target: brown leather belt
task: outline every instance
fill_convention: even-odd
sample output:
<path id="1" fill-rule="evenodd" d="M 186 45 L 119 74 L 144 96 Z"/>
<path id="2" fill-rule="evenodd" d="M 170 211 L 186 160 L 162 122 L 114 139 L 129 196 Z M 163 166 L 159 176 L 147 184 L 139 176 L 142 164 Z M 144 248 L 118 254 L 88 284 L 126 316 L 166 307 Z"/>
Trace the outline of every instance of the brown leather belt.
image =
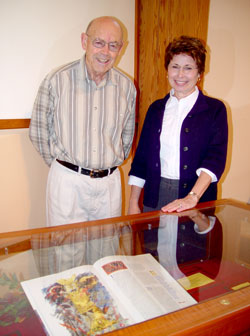
<path id="1" fill-rule="evenodd" d="M 109 175 L 112 174 L 117 167 L 113 167 L 109 169 L 103 170 L 99 169 L 95 169 L 89 170 L 78 166 L 68 162 L 59 160 L 60 159 L 56 159 L 56 161 L 60 163 L 62 165 L 76 172 L 80 172 L 82 174 L 90 176 L 92 178 L 101 178 Z"/>

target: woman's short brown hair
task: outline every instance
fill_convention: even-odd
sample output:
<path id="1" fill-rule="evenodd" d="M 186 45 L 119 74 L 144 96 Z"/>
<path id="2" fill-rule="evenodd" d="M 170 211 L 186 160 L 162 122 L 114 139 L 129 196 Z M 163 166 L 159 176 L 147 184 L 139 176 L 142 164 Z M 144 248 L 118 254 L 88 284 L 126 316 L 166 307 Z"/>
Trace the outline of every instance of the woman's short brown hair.
<path id="1" fill-rule="evenodd" d="M 183 54 L 187 54 L 193 58 L 197 65 L 199 74 L 203 73 L 205 69 L 206 49 L 203 44 L 201 40 L 197 38 L 186 36 L 179 36 L 181 37 L 175 39 L 171 42 L 169 44 L 166 49 L 165 58 L 165 66 L 166 70 L 168 69 L 168 65 L 175 55 Z"/>

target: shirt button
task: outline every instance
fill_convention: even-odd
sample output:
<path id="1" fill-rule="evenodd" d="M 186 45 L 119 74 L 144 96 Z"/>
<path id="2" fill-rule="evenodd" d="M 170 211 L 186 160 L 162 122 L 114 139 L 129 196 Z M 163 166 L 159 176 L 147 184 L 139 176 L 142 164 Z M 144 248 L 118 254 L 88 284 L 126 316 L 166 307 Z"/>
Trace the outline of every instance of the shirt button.
<path id="1" fill-rule="evenodd" d="M 186 146 L 184 148 L 183 146 L 183 151 L 188 151 L 189 148 Z"/>
<path id="2" fill-rule="evenodd" d="M 95 105 L 94 110 L 97 110 L 97 107 Z"/>
<path id="3" fill-rule="evenodd" d="M 183 168 L 185 170 L 187 170 L 188 166 L 186 165 L 184 165 Z"/>

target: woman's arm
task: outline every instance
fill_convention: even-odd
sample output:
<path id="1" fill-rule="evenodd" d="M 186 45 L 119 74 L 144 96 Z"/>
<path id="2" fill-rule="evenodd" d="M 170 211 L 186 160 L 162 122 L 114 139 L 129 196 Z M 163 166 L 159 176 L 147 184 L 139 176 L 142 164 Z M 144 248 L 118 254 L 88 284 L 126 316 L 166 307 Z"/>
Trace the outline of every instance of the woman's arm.
<path id="1" fill-rule="evenodd" d="M 135 185 L 132 185 L 131 188 L 131 193 L 130 198 L 128 211 L 128 215 L 133 214 L 137 214 L 141 213 L 141 210 L 139 206 L 139 202 L 140 196 L 142 189 L 142 188 Z"/>
<path id="2" fill-rule="evenodd" d="M 203 171 L 202 171 L 191 191 L 187 196 L 181 199 L 177 199 L 170 203 L 164 206 L 161 210 L 164 212 L 171 212 L 175 211 L 179 212 L 192 208 L 196 206 L 200 198 L 204 193 L 207 189 L 211 182 L 211 176 L 205 172 Z"/>

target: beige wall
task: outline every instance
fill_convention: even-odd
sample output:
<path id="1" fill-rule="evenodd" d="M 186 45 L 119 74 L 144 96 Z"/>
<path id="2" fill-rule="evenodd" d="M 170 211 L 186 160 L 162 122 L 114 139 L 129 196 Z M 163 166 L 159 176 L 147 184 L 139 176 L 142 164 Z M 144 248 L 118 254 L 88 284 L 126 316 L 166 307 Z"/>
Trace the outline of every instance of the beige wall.
<path id="1" fill-rule="evenodd" d="M 28 138 L 27 128 L 24 130 L 11 130 L 13 131 L 4 130 L 0 131 L 1 174 L 0 175 L 0 232 L 13 231 L 30 228 L 44 226 L 45 220 L 45 193 L 47 173 L 48 169 L 39 156 L 35 151 Z"/>
<path id="2" fill-rule="evenodd" d="M 223 99 L 228 108 L 230 132 L 229 152 L 226 172 L 223 177 L 222 186 L 222 198 L 228 197 L 247 202 L 250 197 L 250 162 L 248 145 L 250 141 L 250 133 L 249 129 L 250 123 L 250 87 L 248 82 L 250 75 L 250 41 L 249 37 L 250 27 L 249 19 L 250 13 L 250 0 L 211 0 L 208 34 L 208 44 L 211 50 L 208 64 L 209 70 L 206 75 L 204 88 L 208 94 Z M 48 169 L 30 143 L 28 137 L 27 130 L 1 130 L 0 135 L 1 169 L 0 180 L 0 232 L 44 226 L 45 221 L 45 188 Z M 118 66 L 133 77 L 134 65 L 134 51 L 133 47 L 134 39 L 134 0 L 85 0 L 84 4 L 88 3 L 90 10 L 90 16 L 108 14 L 116 16 L 122 20 L 128 29 L 130 45 Z M 126 180 L 130 164 L 128 161 L 123 167 L 123 175 Z M 125 180 L 126 192 L 126 208 L 129 191 Z M 48 70 L 44 68 L 41 72 L 41 77 Z"/>
<path id="3" fill-rule="evenodd" d="M 250 151 L 249 147 L 250 143 L 250 87 L 249 83 L 250 71 L 250 0 L 210 0 L 210 10 L 207 42 L 210 49 L 210 56 L 208 73 L 205 77 L 204 88 L 209 95 L 220 98 L 224 101 L 228 109 L 229 129 L 230 134 L 229 141 L 229 149 L 226 170 L 222 180 L 222 198 L 233 198 L 247 203 L 250 198 Z"/>

